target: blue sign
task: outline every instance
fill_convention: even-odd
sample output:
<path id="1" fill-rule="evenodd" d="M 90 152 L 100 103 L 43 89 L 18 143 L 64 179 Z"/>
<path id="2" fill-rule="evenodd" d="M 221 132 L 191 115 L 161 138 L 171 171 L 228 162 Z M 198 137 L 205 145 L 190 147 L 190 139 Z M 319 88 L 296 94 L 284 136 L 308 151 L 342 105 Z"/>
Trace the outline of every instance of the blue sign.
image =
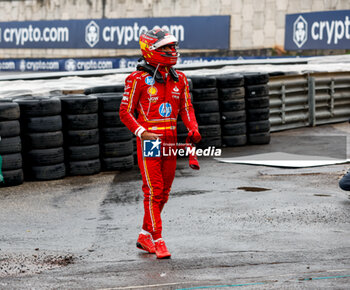
<path id="1" fill-rule="evenodd" d="M 143 143 L 143 157 L 160 157 L 161 155 L 161 142 L 158 138 L 157 140 L 144 140 Z"/>
<path id="2" fill-rule="evenodd" d="M 286 15 L 285 32 L 285 49 L 288 50 L 324 49 L 350 49 L 350 10 L 343 10 L 339 11 L 318 12 L 298 14 L 290 14 Z"/>
<path id="3" fill-rule="evenodd" d="M 188 49 L 228 49 L 230 36 L 230 16 L 192 16 L 187 17 L 147 18 L 117 19 L 102 19 L 39 21 L 11 22 L 0 22 L 0 48 L 73 48 L 122 49 L 134 49 L 139 48 L 139 35 L 155 27 L 161 27 L 166 29 L 178 39 L 180 43 L 180 47 Z"/>
<path id="4" fill-rule="evenodd" d="M 19 71 L 23 72 L 52 71 L 77 71 L 98 70 L 122 68 L 129 68 L 136 69 L 137 62 L 138 58 L 82 58 L 46 59 L 12 59 L 0 60 L 0 71 Z M 260 59 L 281 58 L 279 57 L 251 57 L 253 56 L 243 57 L 183 57 L 179 58 L 177 64 L 203 64 L 216 62 L 220 61 L 231 60 Z"/>
<path id="5" fill-rule="evenodd" d="M 172 111 L 172 107 L 170 103 L 162 103 L 159 108 L 159 114 L 163 117 L 170 117 Z"/>

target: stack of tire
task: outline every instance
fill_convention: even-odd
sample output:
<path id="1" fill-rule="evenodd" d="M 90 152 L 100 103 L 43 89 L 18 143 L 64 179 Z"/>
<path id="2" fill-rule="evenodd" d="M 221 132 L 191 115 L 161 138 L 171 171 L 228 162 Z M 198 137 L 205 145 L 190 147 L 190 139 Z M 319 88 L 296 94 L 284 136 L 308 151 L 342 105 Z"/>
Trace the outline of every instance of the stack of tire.
<path id="1" fill-rule="evenodd" d="M 101 169 L 99 141 L 98 114 L 98 101 L 96 97 L 88 96 L 81 94 L 72 95 L 62 96 L 61 95 L 63 127 L 64 127 L 66 166 L 68 175 L 74 176 L 81 175 L 89 175 L 99 173 Z"/>
<path id="2" fill-rule="evenodd" d="M 16 98 L 13 101 L 19 104 L 21 116 L 21 134 L 23 146 L 23 161 L 24 176 L 26 180 L 51 180 L 63 178 L 66 174 L 64 159 L 63 138 L 61 112 L 61 103 L 59 98 L 51 97 L 39 97 L 32 96 Z"/>
<path id="3" fill-rule="evenodd" d="M 121 121 L 119 117 L 119 108 L 123 96 L 124 86 L 122 85 L 116 85 L 114 86 L 90 88 L 89 90 L 85 90 L 86 94 L 91 91 L 95 94 L 88 95 L 97 98 L 99 102 L 100 130 L 100 145 L 102 166 L 103 170 L 127 170 L 132 168 L 134 164 L 134 150 L 133 135 L 130 131 Z"/>
<path id="4" fill-rule="evenodd" d="M 218 90 L 216 86 L 216 78 L 213 76 L 191 76 L 190 78 L 193 84 L 193 88 L 192 92 L 193 96 L 193 104 L 195 111 L 197 121 L 199 125 L 199 131 L 202 137 L 201 141 L 198 145 L 199 148 L 216 147 L 221 147 L 222 142 L 221 139 L 221 134 L 220 115 L 218 95 Z"/>
<path id="5" fill-rule="evenodd" d="M 219 94 L 221 118 L 222 141 L 223 145 L 228 147 L 241 146 L 247 144 L 246 127 L 245 95 L 244 84 L 244 79 L 243 75 L 237 74 L 228 74 L 224 75 L 216 75 Z"/>
<path id="6" fill-rule="evenodd" d="M 251 144 L 270 144 L 270 126 L 269 117 L 270 113 L 269 104 L 269 89 L 267 84 L 269 80 L 268 74 L 260 73 L 249 73 L 244 75 L 245 85 L 245 98 L 246 102 L 247 124 L 247 130 L 248 142 Z"/>
<path id="7" fill-rule="evenodd" d="M 0 99 L 0 161 L 0 173 L 2 170 L 2 177 L 0 181 L 0 186 L 12 186 L 22 184 L 24 179 L 22 167 L 22 161 L 20 131 L 20 125 L 19 121 L 20 115 L 20 110 L 18 104 L 6 99 Z"/>

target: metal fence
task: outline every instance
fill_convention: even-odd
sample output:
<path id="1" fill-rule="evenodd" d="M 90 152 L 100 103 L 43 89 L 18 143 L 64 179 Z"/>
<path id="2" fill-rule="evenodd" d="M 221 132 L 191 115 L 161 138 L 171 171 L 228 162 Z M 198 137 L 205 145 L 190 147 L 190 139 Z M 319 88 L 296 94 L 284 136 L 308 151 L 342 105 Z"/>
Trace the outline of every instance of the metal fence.
<path id="1" fill-rule="evenodd" d="M 278 131 L 295 128 L 347 121 L 350 117 L 350 72 L 341 72 L 337 73 L 320 73 L 300 75 L 292 75 L 271 77 L 269 83 L 271 131 Z"/>

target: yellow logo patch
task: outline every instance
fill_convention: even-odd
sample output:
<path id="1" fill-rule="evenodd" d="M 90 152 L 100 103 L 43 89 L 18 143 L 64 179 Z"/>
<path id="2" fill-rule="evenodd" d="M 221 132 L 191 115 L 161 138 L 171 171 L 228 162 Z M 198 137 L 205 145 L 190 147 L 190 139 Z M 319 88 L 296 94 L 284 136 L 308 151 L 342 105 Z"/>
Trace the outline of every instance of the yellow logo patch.
<path id="1" fill-rule="evenodd" d="M 156 95 L 158 91 L 157 92 L 157 88 L 153 87 L 149 87 L 147 91 L 150 96 L 155 96 Z"/>

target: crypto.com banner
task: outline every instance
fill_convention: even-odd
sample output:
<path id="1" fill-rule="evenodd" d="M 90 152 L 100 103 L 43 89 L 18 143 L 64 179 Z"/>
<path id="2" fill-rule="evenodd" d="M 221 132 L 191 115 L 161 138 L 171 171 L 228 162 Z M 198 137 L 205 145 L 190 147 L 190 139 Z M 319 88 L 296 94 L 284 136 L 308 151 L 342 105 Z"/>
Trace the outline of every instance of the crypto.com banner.
<path id="1" fill-rule="evenodd" d="M 195 17 L 144 18 L 122 19 L 66 20 L 44 21 L 6 22 L 0 22 L 0 48 L 78 48 L 117 49 L 134 49 L 139 48 L 138 40 L 139 35 L 155 27 L 160 27 L 165 28 L 171 32 L 179 40 L 181 48 L 190 49 L 229 49 L 229 40 L 230 16 L 197 16 Z"/>
<path id="2" fill-rule="evenodd" d="M 293 14 L 286 15 L 285 30 L 285 49 L 288 50 L 324 49 L 350 49 L 350 10 L 341 10 L 339 11 L 315 12 L 311 13 Z"/>

